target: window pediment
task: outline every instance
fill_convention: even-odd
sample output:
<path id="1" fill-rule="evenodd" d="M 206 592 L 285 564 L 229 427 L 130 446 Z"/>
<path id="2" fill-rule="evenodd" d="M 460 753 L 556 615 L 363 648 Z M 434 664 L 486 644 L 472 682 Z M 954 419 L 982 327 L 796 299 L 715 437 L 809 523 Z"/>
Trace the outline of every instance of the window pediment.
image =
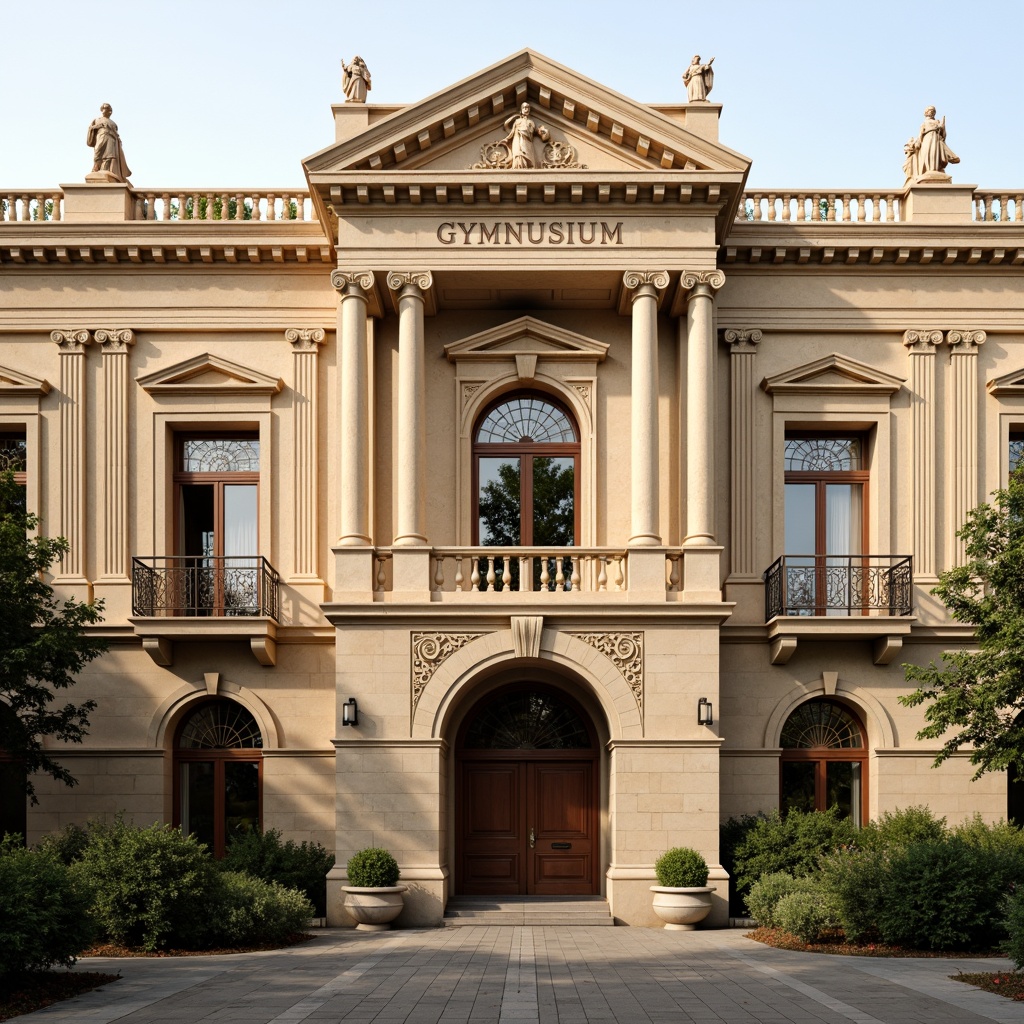
<path id="1" fill-rule="evenodd" d="M 445 350 L 448 360 L 456 365 L 465 361 L 515 361 L 517 365 L 532 362 L 534 368 L 540 360 L 563 360 L 584 361 L 594 365 L 605 360 L 609 345 L 586 337 L 529 316 L 525 316 L 446 345 Z"/>
<path id="2" fill-rule="evenodd" d="M 761 388 L 769 394 L 830 395 L 842 394 L 853 395 L 893 395 L 903 387 L 904 380 L 857 361 L 838 354 L 833 354 L 761 380 Z"/>
<path id="3" fill-rule="evenodd" d="M 211 354 L 203 354 L 136 379 L 138 384 L 150 394 L 191 395 L 215 394 L 224 395 L 270 395 L 279 393 L 284 385 L 280 378 L 271 377 L 258 371 Z"/>
<path id="4" fill-rule="evenodd" d="M 987 382 L 986 389 L 988 393 L 996 397 L 1024 396 L 1024 369 L 1020 369 L 993 379 Z"/>
<path id="5" fill-rule="evenodd" d="M 41 396 L 47 394 L 51 389 L 51 384 L 44 379 L 38 379 L 0 365 L 0 396 L 9 397 L 22 395 Z"/>

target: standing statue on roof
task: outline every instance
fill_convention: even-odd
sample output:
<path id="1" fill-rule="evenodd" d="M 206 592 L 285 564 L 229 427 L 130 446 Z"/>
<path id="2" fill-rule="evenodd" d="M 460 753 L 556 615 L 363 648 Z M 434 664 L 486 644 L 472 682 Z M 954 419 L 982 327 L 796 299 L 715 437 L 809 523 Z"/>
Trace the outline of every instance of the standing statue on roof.
<path id="1" fill-rule="evenodd" d="M 347 102 L 366 103 L 367 94 L 371 87 L 371 78 L 369 70 L 366 64 L 360 56 L 356 55 L 348 65 L 342 59 L 343 79 L 343 89 L 345 93 Z"/>
<path id="2" fill-rule="evenodd" d="M 131 174 L 126 162 L 116 123 L 111 119 L 112 109 L 111 104 L 103 103 L 100 109 L 100 115 L 90 123 L 87 133 L 87 145 L 93 148 L 94 160 L 91 180 L 126 182 Z"/>
<path id="3" fill-rule="evenodd" d="M 920 128 L 918 137 L 917 164 L 918 174 L 922 176 L 931 173 L 945 175 L 945 169 L 948 163 L 960 163 L 960 158 L 946 145 L 946 133 L 945 116 L 941 121 L 936 119 L 936 107 L 930 106 L 923 111 L 925 119 Z"/>
<path id="4" fill-rule="evenodd" d="M 712 67 L 715 57 L 711 58 L 706 64 L 701 62 L 700 54 L 693 56 L 691 63 L 687 68 L 682 77 L 687 88 L 689 101 L 707 101 L 708 95 L 713 87 L 714 75 Z"/>

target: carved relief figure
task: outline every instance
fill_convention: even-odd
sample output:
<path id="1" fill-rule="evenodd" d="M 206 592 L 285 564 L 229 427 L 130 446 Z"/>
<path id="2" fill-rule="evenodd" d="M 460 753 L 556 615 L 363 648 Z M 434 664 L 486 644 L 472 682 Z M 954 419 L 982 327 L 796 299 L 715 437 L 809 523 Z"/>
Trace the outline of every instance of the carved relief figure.
<path id="1" fill-rule="evenodd" d="M 713 86 L 714 75 L 712 67 L 714 56 L 706 64 L 701 62 L 700 54 L 693 56 L 691 63 L 682 76 L 687 88 L 689 101 L 706 101 Z"/>
<path id="2" fill-rule="evenodd" d="M 935 118 L 936 108 L 930 105 L 924 112 L 925 119 L 920 128 L 918 139 L 917 166 L 918 174 L 923 175 L 933 171 L 944 175 L 946 165 L 950 163 L 959 163 L 960 159 L 946 144 L 946 134 L 945 117 L 940 121 Z"/>
<path id="3" fill-rule="evenodd" d="M 367 94 L 371 87 L 371 77 L 368 67 L 361 57 L 356 54 L 349 65 L 342 60 L 343 76 L 343 88 L 348 102 L 365 103 L 367 98 Z"/>
<path id="4" fill-rule="evenodd" d="M 511 152 L 511 169 L 535 168 L 537 164 L 534 148 L 534 135 L 538 136 L 543 141 L 548 141 L 550 137 L 549 131 L 545 126 L 537 124 L 530 118 L 531 108 L 529 103 L 522 103 L 519 115 L 513 115 L 504 121 L 504 127 L 508 132 L 504 140 Z"/>
<path id="5" fill-rule="evenodd" d="M 126 163 L 116 123 L 111 120 L 112 108 L 110 104 L 104 103 L 100 109 L 100 115 L 90 123 L 87 133 L 87 145 L 93 148 L 94 155 L 93 172 L 105 172 L 116 180 L 124 182 L 130 177 L 131 172 Z"/>

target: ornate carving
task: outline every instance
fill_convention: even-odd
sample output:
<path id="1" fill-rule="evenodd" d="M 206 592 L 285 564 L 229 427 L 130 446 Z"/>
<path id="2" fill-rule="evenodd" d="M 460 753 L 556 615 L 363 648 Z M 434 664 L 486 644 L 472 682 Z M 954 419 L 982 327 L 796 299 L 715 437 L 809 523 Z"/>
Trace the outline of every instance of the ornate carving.
<path id="1" fill-rule="evenodd" d="M 367 94 L 371 87 L 371 76 L 365 61 L 357 54 L 347 66 L 342 59 L 343 81 L 343 90 L 346 96 L 346 102 L 365 103 L 367 98 Z"/>
<path id="2" fill-rule="evenodd" d="M 670 280 L 668 272 L 663 270 L 656 270 L 652 271 L 625 271 L 623 278 L 623 282 L 626 289 L 632 291 L 644 285 L 650 285 L 654 288 L 660 290 L 667 288 Z"/>
<path id="3" fill-rule="evenodd" d="M 412 632 L 411 637 L 411 658 L 412 662 L 411 685 L 411 708 L 414 713 L 421 695 L 426 685 L 440 666 L 453 654 L 485 633 Z"/>
<path id="4" fill-rule="evenodd" d="M 712 67 L 715 58 L 713 57 L 706 63 L 702 63 L 700 55 L 694 55 L 690 64 L 687 68 L 682 77 L 687 89 L 689 102 L 707 101 L 708 95 L 713 88 L 714 74 Z"/>
<path id="5" fill-rule="evenodd" d="M 56 343 L 62 352 L 71 353 L 83 353 L 86 346 L 90 344 L 92 339 L 89 331 L 81 328 L 76 330 L 55 330 L 51 332 L 51 340 Z"/>
<path id="6" fill-rule="evenodd" d="M 574 148 L 566 142 L 547 142 L 544 147 L 540 165 L 541 169 L 587 169 L 587 165 L 579 163 Z M 481 160 L 471 166 L 471 170 L 491 170 L 512 169 L 513 163 L 511 148 L 503 140 L 485 144 L 481 149 Z"/>
<path id="7" fill-rule="evenodd" d="M 714 291 L 718 290 L 725 284 L 725 273 L 718 269 L 709 271 L 686 271 L 681 275 L 680 284 L 684 291 L 691 292 L 702 286 Z"/>
<path id="8" fill-rule="evenodd" d="M 973 353 L 977 351 L 977 347 L 984 343 L 987 338 L 986 332 L 981 330 L 950 330 L 946 336 L 947 343 L 954 349 L 962 353 Z"/>
<path id="9" fill-rule="evenodd" d="M 921 329 L 907 329 L 903 335 L 903 343 L 910 351 L 920 353 L 928 353 L 933 352 L 935 347 L 942 343 L 943 337 L 941 330 Z"/>
<path id="10" fill-rule="evenodd" d="M 931 180 L 950 181 L 945 172 L 947 164 L 960 162 L 960 158 L 946 145 L 946 133 L 945 116 L 940 120 L 935 118 L 936 110 L 934 106 L 928 106 L 924 112 L 924 120 L 916 138 L 912 137 L 904 146 L 905 161 L 903 167 L 907 180 L 928 176 Z"/>
<path id="11" fill-rule="evenodd" d="M 482 387 L 482 383 L 467 383 L 463 385 L 463 401 L 464 405 L 469 403 L 478 390 Z"/>
<path id="12" fill-rule="evenodd" d="M 634 632 L 590 633 L 571 633 L 574 637 L 591 646 L 610 659 L 634 694 L 639 710 L 643 712 L 644 663 L 644 635 L 642 631 Z"/>
<path id="13" fill-rule="evenodd" d="M 319 345 L 323 343 L 326 335 L 323 328 L 292 328 L 285 331 L 285 340 L 295 346 L 295 351 L 317 351 Z"/>
<path id="14" fill-rule="evenodd" d="M 548 128 L 533 121 L 530 116 L 531 108 L 529 103 L 523 103 L 518 114 L 514 114 L 503 123 L 508 133 L 505 138 L 487 143 L 481 149 L 481 161 L 471 166 L 472 170 L 529 169 L 537 167 L 533 138 L 538 137 L 545 143 L 539 167 L 546 169 L 586 169 L 586 165 L 578 164 L 574 148 L 567 143 L 551 141 Z"/>
<path id="15" fill-rule="evenodd" d="M 135 335 L 131 329 L 120 329 L 108 330 L 100 329 L 95 332 L 95 339 L 102 347 L 104 352 L 111 352 L 126 351 L 127 347 L 135 344 Z"/>
<path id="16" fill-rule="evenodd" d="M 371 270 L 351 271 L 336 269 L 331 272 L 331 282 L 333 287 L 340 291 L 344 291 L 351 287 L 358 288 L 365 292 L 371 291 L 374 286 L 374 276 Z"/>
<path id="17" fill-rule="evenodd" d="M 727 329 L 724 333 L 724 339 L 731 347 L 731 354 L 754 353 L 763 336 L 763 332 L 759 329 Z"/>
<path id="18" fill-rule="evenodd" d="M 591 386 L 587 384 L 572 384 L 573 389 L 580 395 L 585 404 L 589 406 L 591 401 Z"/>
<path id="19" fill-rule="evenodd" d="M 432 274 L 428 271 L 392 272 L 387 275 L 387 284 L 389 289 L 399 292 L 405 287 L 411 285 L 416 287 L 425 292 L 429 290 L 433 284 Z"/>
<path id="20" fill-rule="evenodd" d="M 126 182 L 132 173 L 127 165 L 116 123 L 111 119 L 112 109 L 109 103 L 103 103 L 100 108 L 100 115 L 91 122 L 87 131 L 87 145 L 93 149 L 94 161 L 92 170 L 85 180 L 97 181 Z"/>

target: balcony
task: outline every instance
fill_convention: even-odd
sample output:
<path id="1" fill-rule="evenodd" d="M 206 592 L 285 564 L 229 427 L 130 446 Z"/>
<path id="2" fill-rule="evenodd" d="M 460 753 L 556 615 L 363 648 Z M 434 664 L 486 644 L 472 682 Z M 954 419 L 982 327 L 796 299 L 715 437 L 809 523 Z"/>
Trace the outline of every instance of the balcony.
<path id="1" fill-rule="evenodd" d="M 171 665 L 174 641 L 248 640 L 254 655 L 263 666 L 276 663 L 276 625 L 279 613 L 279 575 L 264 556 L 247 556 L 137 556 L 132 559 L 132 621 L 136 634 L 142 637 L 144 648 L 158 664 Z"/>
<path id="2" fill-rule="evenodd" d="M 773 664 L 784 664 L 794 655 L 799 639 L 868 639 L 873 641 L 875 664 L 889 664 L 897 655 L 912 623 L 913 591 L 912 560 L 908 555 L 783 555 L 765 571 L 765 612 Z"/>

